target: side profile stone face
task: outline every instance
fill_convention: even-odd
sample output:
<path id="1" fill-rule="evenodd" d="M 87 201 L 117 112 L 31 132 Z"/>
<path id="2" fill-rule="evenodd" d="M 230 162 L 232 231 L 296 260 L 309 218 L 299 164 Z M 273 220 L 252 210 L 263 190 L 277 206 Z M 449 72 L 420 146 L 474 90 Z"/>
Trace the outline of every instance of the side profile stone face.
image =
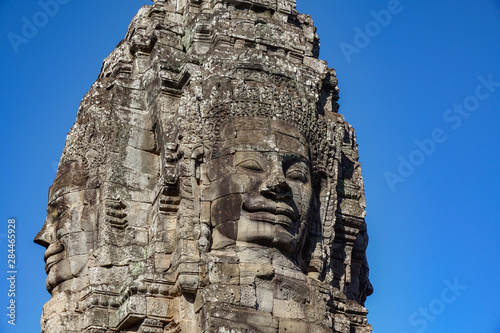
<path id="1" fill-rule="evenodd" d="M 170 333 L 247 332 L 314 332 L 371 333 L 363 304 L 372 291 L 365 252 L 368 240 L 365 221 L 365 198 L 354 131 L 338 112 L 338 91 L 335 71 L 318 59 L 319 43 L 311 17 L 297 13 L 295 0 L 159 0 L 141 9 L 131 23 L 127 35 L 104 62 L 98 79 L 83 99 L 74 126 L 69 132 L 55 181 L 49 190 L 48 217 L 34 241 L 46 248 L 47 289 L 53 295 L 42 311 L 42 333 L 86 333 L 132 332 Z"/>

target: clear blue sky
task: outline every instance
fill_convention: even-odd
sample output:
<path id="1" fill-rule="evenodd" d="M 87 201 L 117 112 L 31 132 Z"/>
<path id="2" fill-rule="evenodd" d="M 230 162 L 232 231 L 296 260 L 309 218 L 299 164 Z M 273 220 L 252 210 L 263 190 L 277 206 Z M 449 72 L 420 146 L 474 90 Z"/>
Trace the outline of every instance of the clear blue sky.
<path id="1" fill-rule="evenodd" d="M 341 112 L 356 129 L 365 183 L 370 241 L 368 255 L 375 292 L 368 300 L 369 318 L 375 333 L 454 332 L 500 333 L 500 184 L 498 172 L 500 168 L 500 0 L 407 0 L 377 1 L 298 0 L 298 11 L 312 15 L 321 39 L 321 58 L 338 71 Z M 38 1 L 0 1 L 0 108 L 1 112 L 0 275 L 0 332 L 39 332 L 42 305 L 50 298 L 45 289 L 43 249 L 31 242 L 44 220 L 48 188 L 52 182 L 67 132 L 74 122 L 79 103 L 97 77 L 102 61 L 125 35 L 128 24 L 137 11 L 148 0 L 66 1 L 57 13 L 44 22 Z M 7 220 L 12 217 L 17 219 L 17 323 L 15 327 L 7 324 Z M 15 49 L 7 37 L 10 32 L 23 36 L 23 17 L 28 21 L 41 20 L 37 31 L 24 31 L 27 39 Z"/>

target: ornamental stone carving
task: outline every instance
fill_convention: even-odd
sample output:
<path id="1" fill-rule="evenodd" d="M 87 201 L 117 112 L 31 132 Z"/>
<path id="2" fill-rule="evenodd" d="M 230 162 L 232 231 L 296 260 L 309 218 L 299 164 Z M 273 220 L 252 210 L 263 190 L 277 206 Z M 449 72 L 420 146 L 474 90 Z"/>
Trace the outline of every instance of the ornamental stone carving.
<path id="1" fill-rule="evenodd" d="M 318 59 L 319 43 L 311 17 L 297 13 L 295 0 L 159 0 L 141 9 L 131 23 L 125 38 L 104 62 L 99 77 L 81 103 L 76 122 L 69 133 L 54 182 L 50 189 L 47 219 L 34 241 L 46 248 L 47 289 L 53 297 L 43 308 L 42 333 L 176 332 L 191 333 L 226 332 L 319 332 L 360 333 L 371 332 L 363 302 L 372 293 L 366 256 L 365 199 L 355 133 L 339 113 L 336 72 Z"/>

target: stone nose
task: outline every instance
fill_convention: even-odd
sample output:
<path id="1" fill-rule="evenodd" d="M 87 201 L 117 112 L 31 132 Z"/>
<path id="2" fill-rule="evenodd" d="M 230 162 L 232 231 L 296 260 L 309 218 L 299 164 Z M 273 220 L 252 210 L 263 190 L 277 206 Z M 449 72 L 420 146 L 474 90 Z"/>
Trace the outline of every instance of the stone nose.
<path id="1" fill-rule="evenodd" d="M 53 226 L 49 224 L 48 220 L 46 220 L 41 230 L 38 232 L 33 241 L 37 244 L 47 248 L 55 241 L 55 231 Z"/>
<path id="2" fill-rule="evenodd" d="M 284 201 L 292 199 L 293 197 L 292 189 L 287 182 L 282 171 L 274 170 L 269 176 L 269 177 L 262 185 L 260 191 L 263 196 L 271 199 L 278 200 L 284 200 Z"/>

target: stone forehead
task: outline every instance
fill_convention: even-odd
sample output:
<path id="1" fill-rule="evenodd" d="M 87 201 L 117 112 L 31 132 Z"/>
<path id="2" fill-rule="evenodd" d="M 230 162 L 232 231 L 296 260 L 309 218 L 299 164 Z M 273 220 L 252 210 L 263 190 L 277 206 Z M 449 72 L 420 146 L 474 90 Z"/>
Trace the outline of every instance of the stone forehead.
<path id="1" fill-rule="evenodd" d="M 69 161 L 59 166 L 56 177 L 54 181 L 49 189 L 49 202 L 67 193 L 88 189 L 88 185 L 87 176 L 85 170 L 79 162 L 73 161 Z"/>
<path id="2" fill-rule="evenodd" d="M 212 157 L 228 154 L 232 154 L 236 151 L 257 151 L 264 152 L 297 153 L 309 159 L 310 155 L 309 146 L 308 142 L 300 130 L 283 121 L 266 118 L 238 117 L 232 119 L 226 119 L 221 125 L 220 131 L 217 139 L 217 143 L 213 148 L 215 154 Z"/>
<path id="3" fill-rule="evenodd" d="M 283 119 L 276 119 L 270 115 L 267 117 L 236 116 L 223 119 L 218 123 L 218 135 L 216 140 L 226 140 L 232 138 L 251 136 L 247 139 L 252 139 L 250 132 L 256 132 L 255 138 L 258 142 L 258 133 L 275 136 L 277 145 L 278 144 L 288 139 L 295 139 L 307 147 L 309 142 L 305 134 L 300 126 L 296 126 Z"/>
<path id="4" fill-rule="evenodd" d="M 233 121 L 228 123 L 222 127 L 220 140 L 221 144 L 219 146 L 223 148 L 234 148 L 240 151 L 280 152 L 282 154 L 287 152 L 292 153 L 297 153 L 309 159 L 309 144 L 302 134 L 295 128 L 284 122 L 269 119 L 243 118 L 238 118 Z"/>
<path id="5" fill-rule="evenodd" d="M 235 100 L 231 102 L 222 103 L 211 105 L 203 116 L 206 127 L 209 133 L 218 133 L 222 125 L 231 119 L 243 117 L 248 117 L 264 119 L 270 119 L 287 123 L 286 127 L 282 122 L 280 128 L 287 127 L 296 129 L 312 144 L 326 131 L 326 127 L 321 115 L 318 114 L 316 104 L 297 100 L 293 102 L 294 105 L 287 103 L 283 104 L 276 101 Z M 215 140 L 218 138 L 210 138 Z"/>
<path id="6" fill-rule="evenodd" d="M 278 120 L 270 118 L 272 117 L 266 118 L 240 117 L 235 117 L 222 127 L 228 127 L 228 125 L 233 125 L 229 129 L 237 132 L 246 131 L 256 130 L 267 131 L 275 135 L 280 138 L 284 136 L 294 138 L 298 140 L 305 145 L 309 144 L 308 143 L 304 135 L 299 128 L 290 124 L 283 120 Z M 226 133 L 220 133 L 224 135 Z"/>

